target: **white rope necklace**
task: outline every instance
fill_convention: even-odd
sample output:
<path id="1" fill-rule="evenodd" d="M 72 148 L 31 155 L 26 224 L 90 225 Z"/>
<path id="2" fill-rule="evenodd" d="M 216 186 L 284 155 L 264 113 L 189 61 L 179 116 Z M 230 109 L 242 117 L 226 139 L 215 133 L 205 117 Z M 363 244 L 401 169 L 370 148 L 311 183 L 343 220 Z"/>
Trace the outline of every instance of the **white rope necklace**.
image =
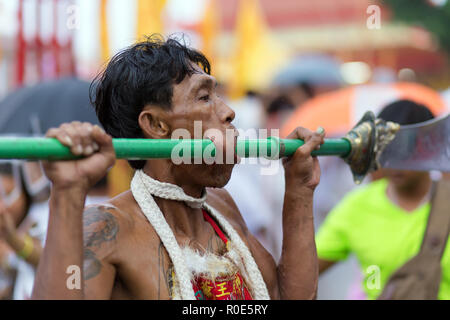
<path id="1" fill-rule="evenodd" d="M 188 206 L 196 208 L 203 208 L 209 212 L 216 220 L 226 233 L 237 252 L 237 256 L 233 259 L 242 259 L 248 279 L 253 298 L 257 300 L 266 300 L 270 299 L 267 288 L 260 271 L 251 253 L 236 231 L 226 219 L 216 210 L 206 203 L 206 192 L 199 198 L 194 198 L 186 195 L 181 187 L 168 183 L 164 183 L 151 178 L 141 170 L 137 170 L 131 182 L 131 190 L 134 197 L 144 214 L 157 233 L 166 249 L 173 264 L 176 279 L 179 285 L 174 288 L 172 299 L 196 300 L 191 281 L 191 274 L 186 266 L 186 262 L 174 235 L 157 204 L 154 200 L 153 196 L 176 201 L 184 201 Z"/>

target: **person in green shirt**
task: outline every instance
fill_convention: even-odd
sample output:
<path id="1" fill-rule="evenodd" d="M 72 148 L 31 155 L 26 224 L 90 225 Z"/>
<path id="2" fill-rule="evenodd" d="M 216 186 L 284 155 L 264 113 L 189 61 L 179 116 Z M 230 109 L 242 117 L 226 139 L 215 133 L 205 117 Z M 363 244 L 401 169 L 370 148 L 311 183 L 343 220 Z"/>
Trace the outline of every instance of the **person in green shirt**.
<path id="1" fill-rule="evenodd" d="M 322 273 L 337 262 L 345 259 L 351 254 L 355 255 L 362 269 L 363 277 L 362 287 L 368 299 L 376 299 L 381 293 L 390 276 L 405 263 L 419 252 L 426 228 L 430 207 L 430 192 L 432 181 L 428 172 L 383 169 L 374 173 L 376 180 L 347 194 L 329 214 L 317 232 L 316 239 L 317 250 L 319 261 L 319 272 Z M 433 115 L 426 107 L 407 100 L 400 100 L 385 107 L 378 116 L 383 119 L 396 122 L 403 125 L 421 122 L 432 119 Z M 442 277 L 438 295 L 438 299 L 450 299 L 450 247 L 448 241 L 441 261 L 442 271 Z"/>

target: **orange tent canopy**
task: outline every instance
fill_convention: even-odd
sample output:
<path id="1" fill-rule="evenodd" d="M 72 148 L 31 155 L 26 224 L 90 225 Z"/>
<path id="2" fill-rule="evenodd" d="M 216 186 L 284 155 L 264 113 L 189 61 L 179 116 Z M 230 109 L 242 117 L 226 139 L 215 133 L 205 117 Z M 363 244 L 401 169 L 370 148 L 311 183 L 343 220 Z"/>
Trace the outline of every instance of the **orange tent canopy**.
<path id="1" fill-rule="evenodd" d="M 326 131 L 328 136 L 335 136 L 344 134 L 352 128 L 362 116 L 365 112 L 370 110 L 377 114 L 386 105 L 400 99 L 408 99 L 427 106 L 436 116 L 446 111 L 445 103 L 440 95 L 435 91 L 423 85 L 415 83 L 404 83 L 386 84 L 379 84 L 361 85 L 349 87 L 320 95 L 309 100 L 298 108 L 285 124 L 281 130 L 281 136 L 285 137 L 297 127 L 302 126 L 312 130 L 316 130 L 318 126 L 322 126 Z"/>

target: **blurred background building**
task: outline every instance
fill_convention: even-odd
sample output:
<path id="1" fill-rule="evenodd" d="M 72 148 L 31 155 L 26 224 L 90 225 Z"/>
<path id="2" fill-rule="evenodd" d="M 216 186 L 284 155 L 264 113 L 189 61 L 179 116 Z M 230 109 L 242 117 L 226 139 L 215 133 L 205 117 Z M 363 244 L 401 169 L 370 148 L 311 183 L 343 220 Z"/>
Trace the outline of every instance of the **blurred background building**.
<path id="1" fill-rule="evenodd" d="M 89 80 L 109 57 L 145 34 L 159 32 L 166 35 L 179 32 L 187 34 L 192 46 L 202 49 L 214 62 L 213 72 L 221 82 L 228 83 L 234 97 L 246 91 L 267 88 L 277 70 L 289 64 L 290 60 L 305 55 L 325 54 L 338 60 L 345 84 L 355 84 L 373 81 L 414 80 L 425 82 L 436 89 L 446 89 L 449 81 L 448 50 L 450 46 L 448 36 L 449 3 L 444 0 L 377 1 L 373 0 L 318 0 L 313 2 L 305 0 L 189 0 L 0 0 L 0 41 L 1 47 L 0 94 L 4 95 L 15 87 L 65 75 L 74 74 Z"/>
<path id="2" fill-rule="evenodd" d="M 149 34 L 160 33 L 166 36 L 174 34 L 204 52 L 212 62 L 212 73 L 218 79 L 220 92 L 236 111 L 236 127 L 244 129 L 253 128 L 282 129 L 282 135 L 289 131 L 292 125 L 301 125 L 316 129 L 317 123 L 331 126 L 327 136 L 339 136 L 355 123 L 364 110 L 375 110 L 395 99 L 407 97 L 421 102 L 426 101 L 438 113 L 450 108 L 450 32 L 450 1 L 438 0 L 188 0 L 0 0 L 0 100 L 17 89 L 68 77 L 89 81 L 99 72 L 111 56 Z M 250 228 L 277 260 L 280 253 L 282 196 L 284 191 L 283 174 L 262 177 L 258 168 L 243 165 L 236 167 L 228 189 L 235 198 Z M 337 159 L 320 159 L 323 170 L 322 182 L 316 193 L 315 215 L 317 226 L 337 201 L 354 186 L 348 169 Z M 323 276 L 319 288 L 319 298 L 356 298 L 357 294 L 351 295 L 352 283 L 359 283 L 359 272 L 354 259 L 338 266 Z M 128 188 L 131 173 L 125 161 L 119 161 L 108 178 L 109 195 L 113 196 Z M 0 101 L 0 120 L 4 106 Z"/>

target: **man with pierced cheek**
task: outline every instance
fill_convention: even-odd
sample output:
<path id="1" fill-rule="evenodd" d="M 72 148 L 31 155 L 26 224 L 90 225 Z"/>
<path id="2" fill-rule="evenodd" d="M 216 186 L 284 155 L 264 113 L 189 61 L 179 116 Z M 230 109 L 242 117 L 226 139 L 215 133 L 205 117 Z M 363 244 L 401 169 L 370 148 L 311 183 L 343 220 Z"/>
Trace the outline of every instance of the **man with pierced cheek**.
<path id="1" fill-rule="evenodd" d="M 46 245 L 38 269 L 33 296 L 38 299 L 312 299 L 317 295 L 318 267 L 314 235 L 312 204 L 314 190 L 320 179 L 319 163 L 310 153 L 323 143 L 324 133 L 298 128 L 288 137 L 307 141 L 292 157 L 284 159 L 286 187 L 283 211 L 283 247 L 280 262 L 276 263 L 273 258 L 249 231 L 233 199 L 223 188 L 229 180 L 235 163 L 174 164 L 171 159 L 129 160 L 130 165 L 136 170 L 129 190 L 105 203 L 84 208 L 85 193 L 114 165 L 115 155 L 111 138 L 169 139 L 176 129 L 185 129 L 194 137 L 194 121 L 201 121 L 203 133 L 213 129 L 226 137 L 226 130 L 236 130 L 232 124 L 235 114 L 216 93 L 216 80 L 210 74 L 210 65 L 205 56 L 174 39 L 163 40 L 151 36 L 116 55 L 92 85 L 93 104 L 104 130 L 91 124 L 73 122 L 48 131 L 47 136 L 57 139 L 83 158 L 75 161 L 44 162 L 45 173 L 52 182 L 49 225 Z M 81 288 L 72 290 L 66 287 L 68 266 L 83 266 Z M 227 145 L 235 142 L 235 136 L 218 143 L 216 137 L 210 137 L 226 156 Z"/>

